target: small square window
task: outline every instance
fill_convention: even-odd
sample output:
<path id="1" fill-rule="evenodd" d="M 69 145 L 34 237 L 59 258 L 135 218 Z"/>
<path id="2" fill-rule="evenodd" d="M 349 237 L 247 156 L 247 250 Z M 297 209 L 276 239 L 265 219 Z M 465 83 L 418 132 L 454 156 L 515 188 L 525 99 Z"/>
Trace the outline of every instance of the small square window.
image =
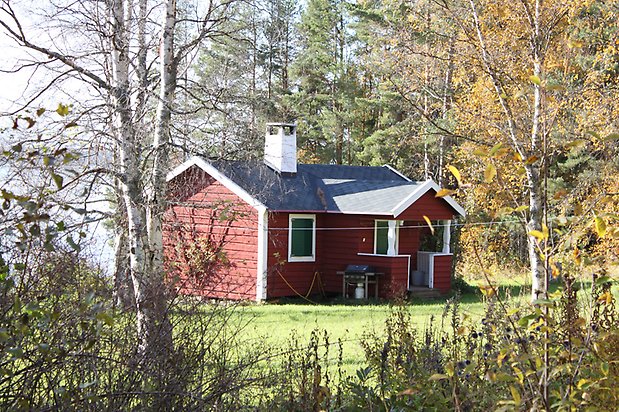
<path id="1" fill-rule="evenodd" d="M 315 215 L 290 215 L 289 222 L 289 261 L 302 261 L 311 262 L 315 261 Z"/>

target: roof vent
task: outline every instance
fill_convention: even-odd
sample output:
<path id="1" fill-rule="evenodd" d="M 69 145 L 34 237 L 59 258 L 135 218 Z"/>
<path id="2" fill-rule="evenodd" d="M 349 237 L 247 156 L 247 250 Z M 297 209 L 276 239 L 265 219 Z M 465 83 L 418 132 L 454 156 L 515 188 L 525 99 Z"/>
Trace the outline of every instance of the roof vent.
<path id="1" fill-rule="evenodd" d="M 296 124 L 280 123 L 267 123 L 265 140 L 264 159 L 265 164 L 276 171 L 283 174 L 287 173 L 294 174 L 297 172 L 297 157 L 296 134 Z"/>

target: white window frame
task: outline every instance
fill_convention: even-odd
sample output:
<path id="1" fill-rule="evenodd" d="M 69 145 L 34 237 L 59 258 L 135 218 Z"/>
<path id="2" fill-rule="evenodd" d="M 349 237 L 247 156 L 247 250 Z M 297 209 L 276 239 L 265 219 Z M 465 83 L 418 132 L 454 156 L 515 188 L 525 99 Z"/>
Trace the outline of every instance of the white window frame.
<path id="1" fill-rule="evenodd" d="M 289 217 L 288 247 L 288 262 L 315 262 L 316 256 L 316 214 L 290 214 Z M 312 252 L 311 256 L 292 256 L 292 223 L 293 219 L 311 219 L 313 223 L 312 226 Z"/>
<path id="2" fill-rule="evenodd" d="M 377 240 L 378 226 L 378 222 L 385 222 L 394 221 L 393 219 L 389 220 L 390 219 L 375 219 L 374 232 L 374 240 L 373 253 L 376 255 L 387 256 L 391 256 L 387 254 L 381 254 L 377 253 Z M 403 221 L 395 220 L 396 224 L 396 228 L 395 251 L 395 255 L 398 255 L 399 251 L 399 230 L 401 225 L 403 225 Z"/>

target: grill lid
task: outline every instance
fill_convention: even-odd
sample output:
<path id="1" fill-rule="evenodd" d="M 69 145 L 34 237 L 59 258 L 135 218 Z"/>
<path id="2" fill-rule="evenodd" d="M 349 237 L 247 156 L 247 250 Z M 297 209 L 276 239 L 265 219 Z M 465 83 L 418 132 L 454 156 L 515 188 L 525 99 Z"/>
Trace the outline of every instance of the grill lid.
<path id="1" fill-rule="evenodd" d="M 345 273 L 347 274 L 351 274 L 360 273 L 358 274 L 370 273 L 374 272 L 374 268 L 373 267 L 369 265 L 349 264 L 346 268 Z"/>

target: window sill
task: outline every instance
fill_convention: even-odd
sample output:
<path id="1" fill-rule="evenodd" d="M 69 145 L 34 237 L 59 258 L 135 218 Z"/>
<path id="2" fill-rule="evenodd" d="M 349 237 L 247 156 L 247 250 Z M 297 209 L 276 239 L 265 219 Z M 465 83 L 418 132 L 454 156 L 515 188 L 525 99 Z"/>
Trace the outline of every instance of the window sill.
<path id="1" fill-rule="evenodd" d="M 391 258 L 404 257 L 410 257 L 411 255 L 400 254 L 392 255 L 383 254 L 367 253 L 363 253 L 359 252 L 358 255 L 360 256 L 364 256 L 383 257 Z"/>
<path id="2" fill-rule="evenodd" d="M 314 256 L 302 257 L 290 257 L 289 255 L 288 260 L 288 262 L 315 262 L 315 258 Z"/>

